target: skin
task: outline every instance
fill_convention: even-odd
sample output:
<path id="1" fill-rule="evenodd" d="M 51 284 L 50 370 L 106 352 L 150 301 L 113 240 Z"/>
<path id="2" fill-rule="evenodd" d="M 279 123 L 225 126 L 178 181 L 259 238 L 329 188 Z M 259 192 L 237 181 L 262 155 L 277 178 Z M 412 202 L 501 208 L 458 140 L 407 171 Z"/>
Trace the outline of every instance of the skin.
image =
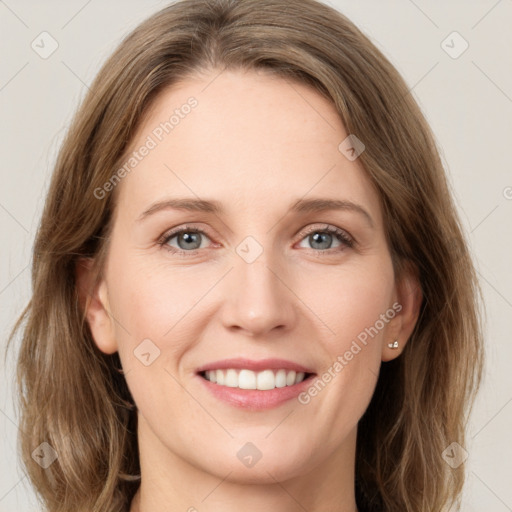
<path id="1" fill-rule="evenodd" d="M 357 424 L 371 400 L 381 363 L 399 356 L 417 321 L 422 296 L 416 278 L 410 273 L 397 281 L 384 233 L 379 197 L 358 159 L 350 161 L 337 147 L 348 135 L 333 105 L 311 88 L 258 72 L 211 70 L 161 92 L 131 144 L 131 151 L 140 147 L 155 128 L 193 95 L 199 103 L 119 184 L 112 237 L 102 281 L 92 289 L 93 275 L 86 263 L 77 271 L 80 288 L 91 293 L 86 315 L 97 347 L 108 355 L 118 351 L 137 409 L 142 482 L 130 511 L 150 512 L 159 510 L 236 511 L 357 511 L 354 493 L 354 471 Z M 307 405 L 293 399 L 271 410 L 252 411 L 234 407 L 211 395 L 197 377 L 196 368 L 209 362 L 232 357 L 289 359 L 313 369 L 318 376 L 329 369 L 338 356 L 345 353 L 360 333 L 372 325 L 396 302 L 403 307 Z M 152 204 L 165 198 L 184 197 L 219 200 L 226 210 L 222 215 L 166 209 L 137 220 Z M 361 205 L 373 219 L 373 229 L 362 214 L 346 210 L 296 214 L 288 211 L 293 201 L 305 197 L 345 199 Z M 186 224 L 204 230 L 197 252 L 178 255 L 157 242 L 169 229 Z M 328 235 L 324 245 L 313 240 L 304 230 L 316 226 L 321 233 L 326 224 L 340 228 L 357 241 L 353 248 Z M 150 339 L 160 350 L 159 356 L 147 367 L 133 354 L 143 339 Z M 248 235 L 261 244 L 262 254 L 249 264 L 235 250 Z M 253 467 L 247 468 L 236 455 L 249 440 L 263 455 Z M 390 349 L 387 344 L 397 339 L 400 349 Z M 166 245 L 179 249 L 177 236 Z"/>

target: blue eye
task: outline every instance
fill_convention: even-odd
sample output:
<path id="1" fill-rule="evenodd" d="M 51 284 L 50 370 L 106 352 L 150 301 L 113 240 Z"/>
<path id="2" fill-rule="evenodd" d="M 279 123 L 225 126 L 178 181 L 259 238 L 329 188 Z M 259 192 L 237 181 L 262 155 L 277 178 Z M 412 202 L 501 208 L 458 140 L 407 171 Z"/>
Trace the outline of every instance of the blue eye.
<path id="1" fill-rule="evenodd" d="M 308 240 L 312 246 L 311 248 L 320 252 L 335 251 L 340 251 L 348 247 L 352 248 L 356 242 L 344 231 L 334 226 L 326 225 L 320 228 L 314 226 L 301 234 L 301 240 Z M 159 242 L 161 246 L 173 253 L 184 255 L 193 255 L 201 248 L 202 237 L 210 239 L 204 231 L 194 227 L 185 226 L 164 235 Z M 333 240 L 336 240 L 341 244 L 336 247 L 331 247 Z M 169 242 L 176 238 L 177 247 Z M 313 247 L 316 243 L 320 247 Z"/>
<path id="2" fill-rule="evenodd" d="M 338 240 L 342 247 L 353 247 L 354 242 L 345 231 L 333 226 L 326 225 L 324 228 L 313 227 L 308 230 L 304 238 L 305 239 L 309 240 L 310 244 L 319 244 L 323 247 L 311 247 L 314 249 L 323 249 L 328 250 L 333 249 L 331 246 L 334 234 L 334 239 Z M 341 250 L 335 247 L 335 249 Z"/>
<path id="3" fill-rule="evenodd" d="M 161 245 L 166 245 L 168 249 L 174 252 L 183 253 L 187 252 L 193 253 L 201 247 L 201 237 L 205 236 L 208 238 L 204 231 L 194 228 L 189 228 L 185 226 L 185 227 L 171 233 L 167 234 L 161 242 Z M 169 244 L 172 239 L 176 238 L 178 246 L 177 248 Z"/>

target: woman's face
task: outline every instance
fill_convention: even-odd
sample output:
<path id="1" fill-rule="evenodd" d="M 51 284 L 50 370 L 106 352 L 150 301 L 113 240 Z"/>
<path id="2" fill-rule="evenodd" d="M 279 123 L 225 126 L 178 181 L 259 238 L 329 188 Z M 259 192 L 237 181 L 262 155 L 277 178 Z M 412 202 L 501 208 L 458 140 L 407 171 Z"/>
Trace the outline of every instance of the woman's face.
<path id="1" fill-rule="evenodd" d="M 356 427 L 373 394 L 382 361 L 398 356 L 414 324 L 409 303 L 413 295 L 396 284 L 377 193 L 365 173 L 355 151 L 333 105 L 312 89 L 258 72 L 221 72 L 216 70 L 162 92 L 132 142 L 119 188 L 112 235 L 104 276 L 87 317 L 98 347 L 106 353 L 118 352 L 138 411 L 140 447 L 161 469 L 183 463 L 220 478 L 248 482 L 269 482 L 334 468 L 354 459 Z M 395 351 L 386 345 L 398 338 L 401 348 Z"/>

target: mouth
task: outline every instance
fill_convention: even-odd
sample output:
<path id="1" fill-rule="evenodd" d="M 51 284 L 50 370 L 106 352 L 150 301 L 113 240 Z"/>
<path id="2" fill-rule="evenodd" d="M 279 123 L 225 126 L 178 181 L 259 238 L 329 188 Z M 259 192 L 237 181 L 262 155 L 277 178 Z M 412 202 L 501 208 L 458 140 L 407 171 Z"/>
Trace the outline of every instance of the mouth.
<path id="1" fill-rule="evenodd" d="M 255 361 L 244 359 L 231 359 L 210 364 L 198 369 L 196 373 L 210 393 L 219 399 L 229 404 L 246 409 L 260 410 L 275 407 L 295 397 L 310 385 L 316 373 L 305 367 L 286 360 L 268 359 L 261 361 Z"/>

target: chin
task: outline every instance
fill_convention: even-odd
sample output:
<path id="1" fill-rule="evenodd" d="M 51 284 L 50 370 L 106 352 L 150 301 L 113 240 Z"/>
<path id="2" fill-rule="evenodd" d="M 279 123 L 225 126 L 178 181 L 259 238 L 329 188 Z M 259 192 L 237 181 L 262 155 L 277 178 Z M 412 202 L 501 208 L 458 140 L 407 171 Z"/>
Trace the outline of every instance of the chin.
<path id="1" fill-rule="evenodd" d="M 231 472 L 225 480 L 238 484 L 252 485 L 257 484 L 275 484 L 277 481 L 282 482 L 308 473 L 306 467 L 300 467 L 292 461 L 280 461 L 278 464 L 271 461 L 264 462 L 261 459 L 254 467 L 248 468 L 237 466 L 226 468 L 226 473 L 218 476 L 224 479 L 230 470 Z"/>
<path id="2" fill-rule="evenodd" d="M 204 462 L 200 465 L 205 471 L 218 477 L 239 484 L 272 484 L 278 481 L 283 481 L 305 475 L 310 472 L 312 462 L 304 458 L 304 450 L 296 447 L 282 445 L 278 447 L 269 443 L 258 452 L 256 446 L 249 443 L 242 443 L 236 441 L 237 448 L 234 453 L 230 450 L 221 454 L 212 454 L 209 460 L 213 462 L 205 467 Z M 299 453 L 293 453 L 295 447 Z M 218 461 L 223 461 L 219 465 Z"/>

